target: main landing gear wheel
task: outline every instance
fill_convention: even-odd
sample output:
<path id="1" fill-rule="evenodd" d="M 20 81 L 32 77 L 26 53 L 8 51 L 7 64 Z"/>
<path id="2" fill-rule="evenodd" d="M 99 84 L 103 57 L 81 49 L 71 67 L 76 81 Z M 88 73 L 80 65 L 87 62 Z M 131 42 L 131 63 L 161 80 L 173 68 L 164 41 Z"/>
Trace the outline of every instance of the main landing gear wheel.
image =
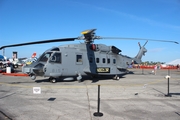
<path id="1" fill-rule="evenodd" d="M 78 79 L 76 80 L 80 83 L 82 78 L 81 74 L 79 73 L 76 79 Z"/>
<path id="2" fill-rule="evenodd" d="M 119 80 L 120 78 L 120 77 L 116 75 L 116 76 L 112 78 L 115 80 Z"/>
<path id="3" fill-rule="evenodd" d="M 56 81 L 56 78 L 55 78 L 51 80 L 52 83 L 56 83 L 57 79 Z"/>
<path id="4" fill-rule="evenodd" d="M 57 81 L 57 79 L 56 78 L 50 77 L 49 80 L 51 83 L 56 83 Z"/>

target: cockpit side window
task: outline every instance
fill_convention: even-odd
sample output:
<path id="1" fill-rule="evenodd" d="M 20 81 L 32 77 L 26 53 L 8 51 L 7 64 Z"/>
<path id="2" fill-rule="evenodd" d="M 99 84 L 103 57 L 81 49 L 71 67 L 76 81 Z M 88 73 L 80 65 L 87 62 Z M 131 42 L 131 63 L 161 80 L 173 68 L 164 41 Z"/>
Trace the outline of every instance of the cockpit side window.
<path id="1" fill-rule="evenodd" d="M 43 62 L 47 62 L 48 60 L 51 56 L 52 52 L 46 52 L 48 53 L 44 53 L 40 58 L 39 61 Z"/>
<path id="2" fill-rule="evenodd" d="M 50 61 L 50 62 L 55 63 L 61 63 L 61 53 L 54 53 Z"/>

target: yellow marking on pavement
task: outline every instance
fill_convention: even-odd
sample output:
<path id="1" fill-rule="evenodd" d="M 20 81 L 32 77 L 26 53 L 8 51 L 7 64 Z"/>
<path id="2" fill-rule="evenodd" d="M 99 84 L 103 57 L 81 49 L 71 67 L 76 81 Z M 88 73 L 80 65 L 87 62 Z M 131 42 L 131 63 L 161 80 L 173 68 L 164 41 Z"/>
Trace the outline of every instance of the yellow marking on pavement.
<path id="1" fill-rule="evenodd" d="M 1 85 L 5 85 L 10 86 L 18 87 L 31 88 L 31 86 L 22 85 L 18 84 L 13 84 L 0 82 Z"/>
<path id="2" fill-rule="evenodd" d="M 110 87 L 120 87 L 124 88 L 133 87 L 138 87 L 146 85 L 144 84 L 148 85 L 152 85 L 154 84 L 161 83 L 162 81 L 166 82 L 166 79 L 161 79 L 154 81 L 145 83 L 137 84 L 127 84 L 129 85 L 125 84 L 124 85 L 122 84 L 106 84 L 102 83 L 104 84 L 98 83 L 100 84 L 96 83 L 98 84 L 90 84 L 84 85 L 86 84 L 80 85 L 52 85 L 54 84 L 50 85 L 39 85 L 37 84 L 33 86 L 31 86 L 19 84 L 14 83 L 14 84 L 2 82 L 0 82 L 0 85 L 4 85 L 16 87 L 27 88 L 31 88 L 36 86 L 37 88 L 37 86 L 43 88 L 48 88 L 53 89 L 51 88 L 58 89 L 66 89 L 75 88 L 82 89 L 86 89 L 86 87 L 90 88 L 91 87 L 97 87 L 98 85 Z M 173 81 L 178 79 L 172 79 L 171 78 L 171 82 L 173 80 Z"/>

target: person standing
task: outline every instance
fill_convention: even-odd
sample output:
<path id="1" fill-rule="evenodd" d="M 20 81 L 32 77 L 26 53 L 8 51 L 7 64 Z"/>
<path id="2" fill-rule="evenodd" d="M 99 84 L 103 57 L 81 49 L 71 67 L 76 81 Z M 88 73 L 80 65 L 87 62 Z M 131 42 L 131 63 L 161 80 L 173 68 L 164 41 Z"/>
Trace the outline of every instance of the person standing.
<path id="1" fill-rule="evenodd" d="M 180 67 L 178 63 L 177 65 L 177 69 L 179 72 L 179 67 Z"/>
<path id="2" fill-rule="evenodd" d="M 157 65 L 158 64 L 154 65 L 154 75 L 156 75 L 157 69 Z"/>

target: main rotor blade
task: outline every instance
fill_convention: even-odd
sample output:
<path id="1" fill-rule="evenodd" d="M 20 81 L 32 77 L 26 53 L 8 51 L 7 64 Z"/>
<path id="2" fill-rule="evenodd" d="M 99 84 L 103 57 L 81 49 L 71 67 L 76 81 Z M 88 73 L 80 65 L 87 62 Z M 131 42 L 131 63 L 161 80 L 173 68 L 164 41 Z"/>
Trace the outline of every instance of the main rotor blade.
<path id="1" fill-rule="evenodd" d="M 0 50 L 4 48 L 11 47 L 21 46 L 28 45 L 37 44 L 48 43 L 57 42 L 70 41 L 74 41 L 75 39 L 79 39 L 77 38 L 62 38 L 64 39 L 59 39 L 45 40 L 33 42 L 31 42 L 16 44 L 8 45 L 0 47 Z"/>
<path id="2" fill-rule="evenodd" d="M 164 42 L 170 42 L 174 43 L 179 44 L 179 43 L 175 41 L 163 40 L 147 39 L 143 38 L 132 38 L 118 37 L 100 37 L 97 39 L 118 39 L 131 40 L 146 40 L 151 41 Z"/>

